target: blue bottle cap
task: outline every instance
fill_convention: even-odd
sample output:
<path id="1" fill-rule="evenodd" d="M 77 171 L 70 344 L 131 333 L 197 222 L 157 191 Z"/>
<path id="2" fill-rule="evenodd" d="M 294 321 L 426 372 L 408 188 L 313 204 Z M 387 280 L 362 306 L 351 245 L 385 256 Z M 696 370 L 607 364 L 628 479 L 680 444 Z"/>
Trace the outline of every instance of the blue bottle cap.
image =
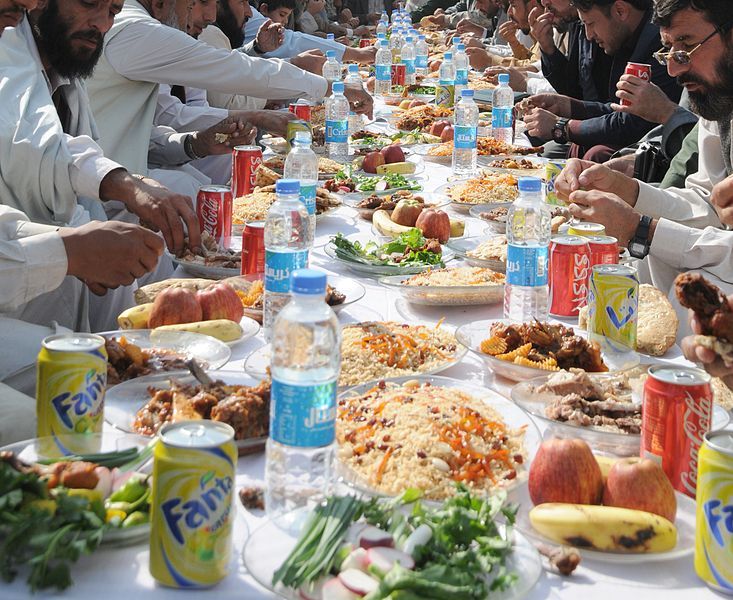
<path id="1" fill-rule="evenodd" d="M 419 34 L 418 37 L 418 39 L 422 41 L 426 39 L 425 35 L 421 34 Z"/>
<path id="2" fill-rule="evenodd" d="M 358 65 L 354 64 L 349 64 L 347 69 L 350 74 L 353 73 L 358 73 Z"/>
<path id="3" fill-rule="evenodd" d="M 388 48 L 388 41 L 385 39 L 381 39 L 380 42 L 380 47 L 383 48 Z"/>
<path id="4" fill-rule="evenodd" d="M 504 74 L 499 74 L 498 79 L 499 84 L 509 84 L 510 77 L 509 74 L 503 73 Z"/>
<path id="5" fill-rule="evenodd" d="M 334 40 L 335 38 L 334 34 L 330 33 L 328 34 L 327 35 L 327 40 Z"/>
<path id="6" fill-rule="evenodd" d="M 456 45 L 459 43 L 460 43 L 461 39 L 459 36 L 456 36 L 452 38 L 452 42 L 455 46 Z"/>
<path id="7" fill-rule="evenodd" d="M 306 144 L 310 145 L 311 141 L 311 133 L 308 131 L 295 131 L 294 142 L 299 143 Z"/>
<path id="8" fill-rule="evenodd" d="M 474 96 L 474 90 L 467 89 L 463 89 L 462 91 L 461 89 L 461 97 L 464 98 L 473 98 Z"/>
<path id="9" fill-rule="evenodd" d="M 335 51 L 331 50 L 327 50 L 325 54 L 326 54 L 327 59 L 334 58 L 335 58 Z"/>
<path id="10" fill-rule="evenodd" d="M 281 179 L 276 182 L 276 189 L 275 187 L 276 194 L 294 195 L 300 193 L 300 181 L 296 179 Z"/>
<path id="11" fill-rule="evenodd" d="M 453 53 L 451 52 L 445 52 L 444 55 L 444 59 L 447 60 L 452 60 L 453 56 Z"/>
<path id="12" fill-rule="evenodd" d="M 456 45 L 458 51 L 465 51 L 465 45 L 466 44 L 460 43 Z"/>
<path id="13" fill-rule="evenodd" d="M 413 38 L 409 36 L 406 38 L 406 42 L 408 43 L 412 43 L 413 42 Z"/>
<path id="14" fill-rule="evenodd" d="M 518 188 L 520 192 L 527 192 L 534 193 L 542 191 L 542 182 L 540 178 L 534 177 L 519 177 L 518 182 Z"/>
<path id="15" fill-rule="evenodd" d="M 298 269 L 292 272 L 290 282 L 290 289 L 292 293 L 312 295 L 321 295 L 325 294 L 327 279 L 326 273 L 312 269 Z"/>
<path id="16" fill-rule="evenodd" d="M 344 83 L 342 82 L 334 82 L 332 86 L 332 91 L 335 93 L 339 93 L 343 94 L 344 90 Z"/>

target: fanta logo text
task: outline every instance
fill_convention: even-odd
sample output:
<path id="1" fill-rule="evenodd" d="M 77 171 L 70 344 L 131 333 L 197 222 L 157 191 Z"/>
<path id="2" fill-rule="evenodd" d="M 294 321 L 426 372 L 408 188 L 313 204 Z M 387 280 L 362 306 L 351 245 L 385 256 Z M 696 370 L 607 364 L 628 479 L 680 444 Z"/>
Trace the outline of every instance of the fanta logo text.
<path id="1" fill-rule="evenodd" d="M 321 408 L 321 409 L 313 407 L 310 411 L 308 417 L 306 417 L 305 422 L 306 427 L 312 428 L 322 424 L 334 423 L 336 416 L 336 409 L 334 405 L 333 407 Z"/>
<path id="2" fill-rule="evenodd" d="M 72 396 L 70 392 L 65 392 L 56 396 L 51 400 L 51 404 L 59 418 L 65 427 L 72 430 L 74 426 L 71 415 L 79 417 L 83 416 L 92 411 L 91 417 L 98 411 L 97 403 L 104 393 L 105 382 L 101 374 L 93 375 L 94 371 L 91 371 L 87 376 L 86 380 L 87 384 L 86 389 Z"/>
<path id="3" fill-rule="evenodd" d="M 227 500 L 232 487 L 232 479 L 228 477 L 221 478 L 213 477 L 202 478 L 202 488 L 205 482 L 212 484 L 197 497 L 185 500 L 180 497 L 174 497 L 162 503 L 161 508 L 165 522 L 174 539 L 180 544 L 184 544 L 182 525 L 187 529 L 194 531 L 208 524 L 211 517 L 215 515 L 220 507 L 222 502 Z M 210 529 L 214 530 L 220 528 L 222 519 L 220 518 L 214 523 L 210 524 Z M 230 507 L 225 507 L 223 518 L 228 514 Z"/>
<path id="4" fill-rule="evenodd" d="M 680 480 L 685 489 L 694 496 L 696 488 L 698 465 L 699 450 L 703 442 L 703 436 L 711 427 L 712 403 L 709 398 L 700 398 L 698 402 L 691 394 L 687 393 L 685 398 L 684 433 L 690 441 L 690 451 L 689 468 L 681 473 Z"/>
<path id="5" fill-rule="evenodd" d="M 724 532 L 729 536 L 733 535 L 733 504 L 723 505 L 722 501 L 715 499 L 704 503 L 703 508 L 704 516 L 709 530 L 714 540 L 720 547 L 725 548 L 729 545 L 724 538 Z"/>

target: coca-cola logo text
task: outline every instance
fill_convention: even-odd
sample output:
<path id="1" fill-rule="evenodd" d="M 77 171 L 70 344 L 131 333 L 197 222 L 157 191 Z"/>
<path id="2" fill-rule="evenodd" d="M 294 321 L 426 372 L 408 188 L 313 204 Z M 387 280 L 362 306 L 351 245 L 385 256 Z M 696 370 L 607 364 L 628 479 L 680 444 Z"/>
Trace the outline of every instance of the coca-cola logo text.
<path id="1" fill-rule="evenodd" d="M 703 397 L 697 399 L 687 392 L 685 396 L 684 431 L 685 435 L 690 441 L 690 456 L 687 470 L 681 471 L 680 480 L 685 490 L 694 496 L 696 491 L 699 451 L 703 441 L 703 435 L 709 431 L 711 425 L 712 403 L 711 398 Z"/>
<path id="2" fill-rule="evenodd" d="M 201 232 L 205 231 L 209 233 L 214 237 L 218 237 L 219 219 L 219 205 L 217 201 L 205 198 L 199 198 L 198 203 L 198 215 L 200 223 Z"/>

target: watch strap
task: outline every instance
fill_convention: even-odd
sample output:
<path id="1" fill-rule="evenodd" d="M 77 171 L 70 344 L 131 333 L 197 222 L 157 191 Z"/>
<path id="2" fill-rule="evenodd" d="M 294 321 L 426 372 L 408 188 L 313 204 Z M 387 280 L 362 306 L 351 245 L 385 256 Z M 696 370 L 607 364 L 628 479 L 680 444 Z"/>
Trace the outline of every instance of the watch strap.
<path id="1" fill-rule="evenodd" d="M 649 234 L 652 221 L 652 218 L 646 215 L 641 216 L 641 217 L 635 233 L 629 245 L 629 251 L 632 256 L 636 258 L 644 258 L 649 252 L 650 247 L 649 238 Z"/>
<path id="2" fill-rule="evenodd" d="M 555 127 L 553 129 L 553 140 L 560 144 L 564 144 L 568 143 L 567 127 L 569 120 L 566 118 L 561 118 L 556 121 Z"/>

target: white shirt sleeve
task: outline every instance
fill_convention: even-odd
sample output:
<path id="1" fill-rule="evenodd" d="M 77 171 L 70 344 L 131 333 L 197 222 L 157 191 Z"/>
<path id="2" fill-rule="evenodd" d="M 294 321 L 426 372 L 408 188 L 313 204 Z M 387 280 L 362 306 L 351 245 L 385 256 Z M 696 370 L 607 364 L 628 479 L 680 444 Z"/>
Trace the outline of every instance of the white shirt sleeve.
<path id="1" fill-rule="evenodd" d="M 534 73 L 530 71 L 526 71 L 527 85 L 527 93 L 531 95 L 546 93 L 557 93 L 549 81 L 545 78 L 541 72 Z"/>
<path id="2" fill-rule="evenodd" d="M 237 93 L 267 98 L 290 98 L 304 95 L 319 99 L 327 93 L 327 82 L 322 77 L 307 72 L 283 61 L 249 57 L 239 52 L 217 49 L 197 40 L 178 30 L 151 20 L 141 20 L 129 24 L 123 28 L 107 42 L 105 55 L 113 69 L 123 76 L 135 80 L 215 90 L 220 92 Z"/>
<path id="3" fill-rule="evenodd" d="M 265 54 L 266 57 L 291 58 L 296 55 L 309 50 L 316 49 L 323 51 L 332 50 L 336 53 L 336 57 L 340 62 L 347 47 L 338 42 L 324 39 L 301 32 L 297 32 L 286 29 L 284 33 L 285 37 L 283 44 L 275 51 Z M 252 41 L 255 37 L 260 26 L 265 22 L 266 18 L 260 13 L 256 9 L 252 8 L 253 15 L 247 22 L 244 27 L 245 43 Z"/>
<path id="4" fill-rule="evenodd" d="M 0 311 L 10 311 L 42 294 L 53 290 L 60 286 L 66 274 L 68 266 L 65 248 L 56 227 L 30 223 L 22 212 L 0 204 Z"/>
<path id="5" fill-rule="evenodd" d="M 186 154 L 184 144 L 186 137 L 190 134 L 184 133 L 179 133 L 169 127 L 163 126 L 154 126 L 151 131 L 148 153 L 148 161 L 152 164 L 158 165 L 163 167 L 170 166 L 177 166 L 190 162 L 191 158 Z"/>
<path id="6" fill-rule="evenodd" d="M 123 167 L 119 164 L 105 157 L 102 150 L 90 136 L 71 136 L 64 133 L 66 144 L 71 155 L 72 161 L 69 172 L 72 186 L 77 195 L 99 200 L 99 191 L 102 180 L 112 171 Z"/>
<path id="7" fill-rule="evenodd" d="M 159 88 L 155 115 L 154 120 L 154 125 L 166 126 L 181 132 L 191 132 L 208 129 L 228 117 L 228 111 L 223 109 L 210 107 L 205 100 L 205 92 L 203 92 L 203 102 L 199 97 L 189 98 L 189 91 L 196 91 L 195 88 L 186 88 L 186 103 L 181 102 L 180 99 L 171 94 L 171 86 L 163 83 Z"/>
<path id="8" fill-rule="evenodd" d="M 670 188 L 662 190 L 641 182 L 639 184 L 639 194 L 635 207 L 638 212 L 656 218 L 662 217 L 689 227 L 702 228 L 707 226 L 720 227 L 719 218 L 710 200 L 712 189 L 716 183 L 726 178 L 726 173 L 717 125 L 708 121 L 700 120 L 698 139 L 699 155 L 699 163 L 698 172 L 688 176 L 684 188 Z M 676 250 L 683 251 L 680 245 L 676 245 Z"/>

